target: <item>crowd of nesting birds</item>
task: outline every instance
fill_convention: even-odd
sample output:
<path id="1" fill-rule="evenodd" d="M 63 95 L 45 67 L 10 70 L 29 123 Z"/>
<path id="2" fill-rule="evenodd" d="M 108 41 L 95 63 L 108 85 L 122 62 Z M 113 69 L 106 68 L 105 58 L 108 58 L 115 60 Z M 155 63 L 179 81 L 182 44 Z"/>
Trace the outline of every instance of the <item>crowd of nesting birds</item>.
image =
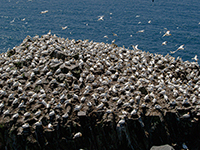
<path id="1" fill-rule="evenodd" d="M 79 112 L 87 114 L 93 111 L 102 111 L 108 114 L 115 113 L 118 117 L 118 124 L 126 123 L 124 117 L 139 117 L 145 108 L 147 112 L 166 111 L 185 109 L 189 110 L 180 115 L 180 118 L 195 118 L 195 115 L 199 115 L 200 84 L 199 67 L 198 62 L 194 62 L 184 61 L 180 58 L 175 58 L 169 55 L 164 56 L 159 54 L 154 54 L 137 49 L 128 49 L 112 44 L 102 43 L 85 40 L 71 40 L 62 38 L 49 33 L 40 37 L 38 36 L 33 37 L 27 36 L 20 45 L 0 55 L 0 118 L 2 122 L 16 121 L 16 126 L 22 130 L 39 126 L 49 129 L 54 128 L 52 118 L 69 119 L 79 114 Z M 191 113 L 190 109 L 186 108 L 192 108 L 196 110 L 195 114 Z M 45 123 L 41 120 L 45 116 L 47 119 Z M 81 136 L 80 131 L 73 137 Z"/>

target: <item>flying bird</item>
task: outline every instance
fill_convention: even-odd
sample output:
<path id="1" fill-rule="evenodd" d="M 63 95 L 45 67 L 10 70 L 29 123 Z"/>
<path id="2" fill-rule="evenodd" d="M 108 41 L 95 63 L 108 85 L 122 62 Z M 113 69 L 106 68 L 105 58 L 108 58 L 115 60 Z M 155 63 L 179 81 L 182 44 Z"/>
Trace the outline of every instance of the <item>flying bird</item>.
<path id="1" fill-rule="evenodd" d="M 161 44 L 164 45 L 168 44 L 167 43 L 167 41 L 165 41 Z"/>
<path id="2" fill-rule="evenodd" d="M 47 10 L 39 12 L 42 14 L 44 14 L 48 12 L 48 10 Z"/>
<path id="3" fill-rule="evenodd" d="M 179 47 L 177 50 L 184 50 L 184 46 L 183 48 L 184 44 L 180 46 Z"/>
<path id="4" fill-rule="evenodd" d="M 115 38 L 112 42 L 113 45 L 115 41 Z"/>
<path id="5" fill-rule="evenodd" d="M 197 56 L 196 54 L 194 58 L 191 59 L 193 59 L 197 62 L 199 59 L 198 60 Z"/>
<path id="6" fill-rule="evenodd" d="M 97 16 L 99 17 L 98 21 L 103 20 L 101 21 L 105 20 L 102 18 L 105 16 Z"/>
<path id="7" fill-rule="evenodd" d="M 184 46 L 183 48 L 184 45 L 184 44 L 180 46 L 179 47 L 178 49 L 174 51 L 170 51 L 171 54 L 172 52 L 172 54 L 177 52 L 179 50 L 184 50 Z"/>
<path id="8" fill-rule="evenodd" d="M 12 21 L 9 22 L 12 23 L 15 21 L 15 17 Z"/>
<path id="9" fill-rule="evenodd" d="M 137 32 L 142 33 L 146 30 L 139 30 L 139 31 L 136 32 L 139 33 Z"/>
<path id="10" fill-rule="evenodd" d="M 66 27 L 62 27 L 62 30 L 64 30 L 69 26 L 64 26 Z"/>
<path id="11" fill-rule="evenodd" d="M 132 46 L 134 50 L 139 50 L 138 47 L 138 45 L 133 46 L 135 45 L 130 45 Z"/>
<path id="12" fill-rule="evenodd" d="M 161 37 L 167 36 L 170 36 L 171 35 L 169 30 L 165 31 L 167 32 Z"/>
<path id="13" fill-rule="evenodd" d="M 114 33 L 113 32 L 113 36 L 119 37 L 118 36 L 118 35 Z"/>
<path id="14" fill-rule="evenodd" d="M 107 34 L 106 36 L 105 34 L 104 38 L 108 38 Z"/>

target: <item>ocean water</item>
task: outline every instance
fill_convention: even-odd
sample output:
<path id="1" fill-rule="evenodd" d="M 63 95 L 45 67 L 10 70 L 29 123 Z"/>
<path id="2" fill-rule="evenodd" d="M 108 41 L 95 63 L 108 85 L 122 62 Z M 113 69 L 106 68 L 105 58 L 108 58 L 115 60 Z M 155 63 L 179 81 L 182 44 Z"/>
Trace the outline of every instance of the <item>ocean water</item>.
<path id="1" fill-rule="evenodd" d="M 53 35 L 54 34 L 61 37 L 78 40 L 79 39 L 83 40 L 86 39 L 98 42 L 111 43 L 115 38 L 115 43 L 119 46 L 124 46 L 127 48 L 132 49 L 131 45 L 135 45 L 138 44 L 138 48 L 144 51 L 148 51 L 152 53 L 156 53 L 164 55 L 169 54 L 175 57 L 180 57 L 185 61 L 195 61 L 191 59 L 196 55 L 200 56 L 200 0 L 154 0 L 154 3 L 150 0 L 0 0 L 0 52 L 4 52 L 20 44 L 27 35 L 33 36 L 46 34 L 50 29 Z M 170 54 L 170 51 L 175 51 L 181 44 L 185 44 L 185 49 L 178 51 L 174 54 Z M 162 37 L 167 30 L 170 30 L 171 36 Z M 48 9 L 48 13 L 41 14 L 40 12 Z M 167 45 L 162 45 L 163 41 L 168 41 Z M 97 16 L 104 16 L 103 19 L 98 21 L 99 17 Z M 112 36 L 115 32 L 118 36 Z M 109 38 L 103 38 L 106 34 Z M 63 30 L 62 28 L 67 26 L 67 28 Z M 145 32 L 137 32 L 143 30 Z"/>

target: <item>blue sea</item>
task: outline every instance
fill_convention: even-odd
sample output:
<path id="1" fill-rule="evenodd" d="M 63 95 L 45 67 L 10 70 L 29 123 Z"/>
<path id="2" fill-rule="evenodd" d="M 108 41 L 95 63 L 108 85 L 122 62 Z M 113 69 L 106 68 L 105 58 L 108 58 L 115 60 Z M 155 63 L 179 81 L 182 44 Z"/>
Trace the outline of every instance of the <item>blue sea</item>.
<path id="1" fill-rule="evenodd" d="M 111 43 L 115 38 L 115 43 L 120 47 L 124 45 L 127 48 L 132 49 L 131 45 L 138 45 L 138 48 L 144 51 L 148 51 L 151 53 L 156 53 L 164 55 L 169 54 L 175 57 L 180 57 L 184 60 L 195 61 L 191 59 L 196 55 L 200 58 L 200 0 L 154 0 L 154 3 L 150 0 L 0 0 L 0 52 L 4 52 L 20 44 L 27 35 L 33 36 L 46 34 L 51 30 L 52 34 L 56 34 L 57 36 L 77 40 L 81 39 L 82 40 L 86 39 L 98 42 Z M 175 51 L 181 44 L 185 44 L 185 49 L 178 51 L 174 54 L 170 54 L 170 51 Z M 170 30 L 171 36 L 162 36 L 168 30 Z M 167 45 L 162 45 L 163 41 L 168 41 Z M 98 20 L 99 16 L 103 16 L 103 20 Z M 46 13 L 40 13 L 45 10 L 49 11 Z M 113 33 L 117 34 L 119 36 L 113 36 Z"/>

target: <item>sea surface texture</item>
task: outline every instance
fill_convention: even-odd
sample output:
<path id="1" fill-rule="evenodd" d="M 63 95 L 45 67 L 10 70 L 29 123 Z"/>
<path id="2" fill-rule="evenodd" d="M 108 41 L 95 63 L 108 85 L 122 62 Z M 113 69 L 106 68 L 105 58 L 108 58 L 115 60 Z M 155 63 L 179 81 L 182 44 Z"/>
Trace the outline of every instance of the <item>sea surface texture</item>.
<path id="1" fill-rule="evenodd" d="M 115 38 L 115 44 L 132 49 L 132 45 L 138 45 L 138 48 L 144 51 L 165 55 L 169 54 L 175 57 L 180 57 L 185 61 L 196 61 L 192 59 L 195 55 L 200 56 L 200 0 L 154 0 L 154 3 L 150 0 L 0 0 L 0 53 L 4 52 L 20 44 L 27 35 L 33 36 L 38 35 L 43 35 L 51 30 L 52 34 L 62 37 L 76 40 L 80 39 L 82 40 L 86 39 L 98 42 L 111 43 Z M 184 44 L 184 50 L 180 50 L 173 54 L 169 51 L 175 51 L 181 44 Z M 171 36 L 163 36 L 168 29 L 170 32 Z M 167 41 L 167 45 L 162 45 L 163 41 Z"/>

